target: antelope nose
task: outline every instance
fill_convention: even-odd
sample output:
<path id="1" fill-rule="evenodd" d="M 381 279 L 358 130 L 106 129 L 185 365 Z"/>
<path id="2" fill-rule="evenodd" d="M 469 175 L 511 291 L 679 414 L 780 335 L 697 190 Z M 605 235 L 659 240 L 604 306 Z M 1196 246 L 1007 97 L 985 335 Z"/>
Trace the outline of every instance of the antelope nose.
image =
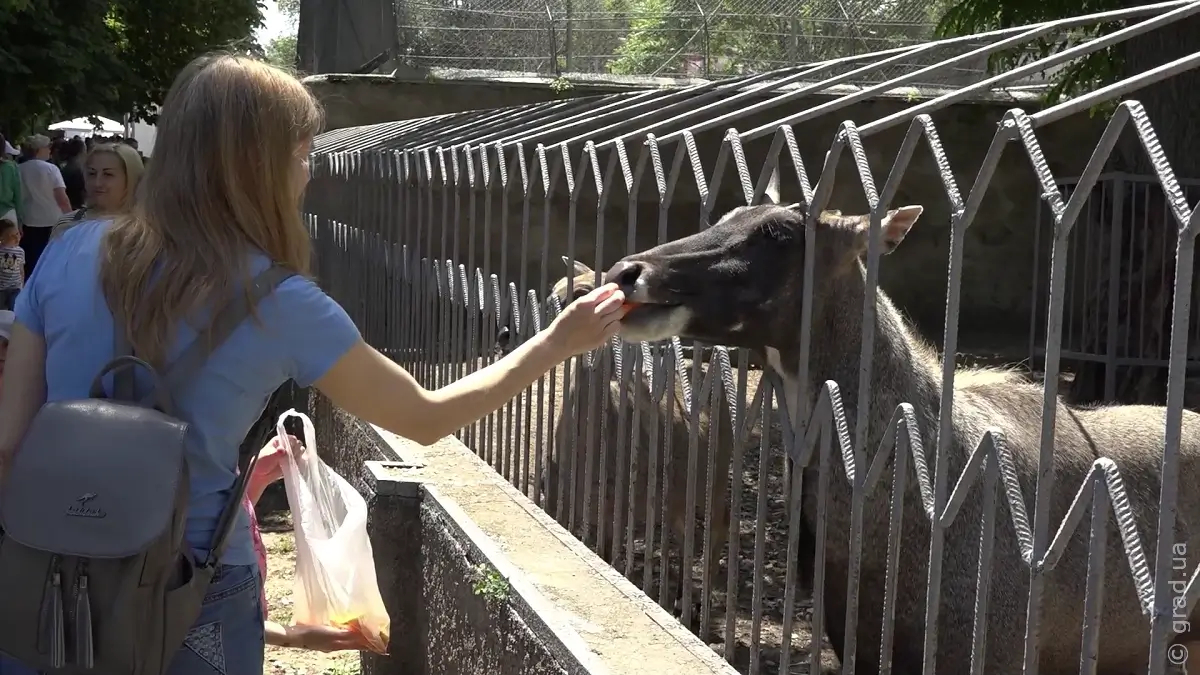
<path id="1" fill-rule="evenodd" d="M 627 261 L 623 260 L 616 263 L 609 269 L 605 276 L 605 283 L 616 283 L 623 291 L 627 292 L 631 291 L 645 270 L 644 264 L 636 261 Z"/>

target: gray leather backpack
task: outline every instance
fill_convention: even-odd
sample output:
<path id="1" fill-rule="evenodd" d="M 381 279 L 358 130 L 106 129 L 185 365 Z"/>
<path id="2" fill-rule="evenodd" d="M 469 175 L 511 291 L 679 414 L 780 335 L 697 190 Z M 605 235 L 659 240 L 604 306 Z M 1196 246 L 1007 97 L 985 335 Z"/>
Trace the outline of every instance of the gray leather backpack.
<path id="1" fill-rule="evenodd" d="M 122 329 L 117 328 L 117 356 L 95 377 L 88 399 L 47 402 L 36 414 L 0 486 L 0 651 L 40 670 L 55 674 L 162 675 L 195 622 L 242 503 L 246 482 L 257 459 L 257 448 L 241 450 L 233 495 L 223 511 L 207 558 L 196 561 L 183 537 L 190 495 L 187 456 L 188 422 L 175 416 L 171 397 L 250 313 L 251 308 L 293 273 L 273 265 L 255 278 L 248 294 L 239 292 L 212 317 L 212 322 L 161 376 L 146 362 L 132 355 Z M 133 367 L 146 368 L 154 382 L 153 392 L 137 397 Z M 105 396 L 102 378 L 113 373 L 114 396 Z"/>

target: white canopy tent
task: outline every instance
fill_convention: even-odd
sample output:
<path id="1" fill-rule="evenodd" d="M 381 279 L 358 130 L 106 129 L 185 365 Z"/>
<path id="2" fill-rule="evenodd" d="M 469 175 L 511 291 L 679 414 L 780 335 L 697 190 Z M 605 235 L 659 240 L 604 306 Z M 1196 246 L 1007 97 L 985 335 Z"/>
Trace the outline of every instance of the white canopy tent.
<path id="1" fill-rule="evenodd" d="M 85 117 L 55 123 L 49 126 L 49 130 L 54 131 L 62 130 L 68 138 L 76 135 L 86 138 L 94 134 L 111 135 L 125 133 L 125 128 L 122 123 L 103 117 L 98 117 L 101 124 L 96 126 Z"/>

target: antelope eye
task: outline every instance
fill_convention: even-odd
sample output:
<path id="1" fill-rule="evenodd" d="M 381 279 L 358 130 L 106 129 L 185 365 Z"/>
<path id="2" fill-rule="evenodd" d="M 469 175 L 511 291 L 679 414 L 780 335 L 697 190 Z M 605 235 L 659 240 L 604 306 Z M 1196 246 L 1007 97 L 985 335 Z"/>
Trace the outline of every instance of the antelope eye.
<path id="1" fill-rule="evenodd" d="M 577 287 L 573 292 L 573 300 L 577 300 L 583 297 L 589 293 L 591 289 Z"/>

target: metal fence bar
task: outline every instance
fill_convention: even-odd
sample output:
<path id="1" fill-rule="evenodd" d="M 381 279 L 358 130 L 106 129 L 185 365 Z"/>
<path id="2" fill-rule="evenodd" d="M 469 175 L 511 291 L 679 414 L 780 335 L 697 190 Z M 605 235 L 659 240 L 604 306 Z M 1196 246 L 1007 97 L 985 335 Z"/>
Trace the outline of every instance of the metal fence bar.
<path id="1" fill-rule="evenodd" d="M 798 660 L 819 672 L 826 636 L 843 673 L 867 670 L 1102 672 L 1113 651 L 1145 644 L 1150 674 L 1166 672 L 1174 611 L 1192 612 L 1200 595 L 1198 558 L 1185 556 L 1185 582 L 1175 579 L 1177 533 L 1192 537 L 1195 437 L 1200 421 L 1184 408 L 1193 333 L 1194 246 L 1200 218 L 1164 156 L 1146 113 L 1135 100 L 1118 104 L 1079 179 L 1055 180 L 1037 133 L 1048 124 L 1200 65 L 1200 55 L 1190 55 L 1036 113 L 1006 112 L 963 194 L 929 113 L 981 91 L 1195 14 L 1200 5 L 1174 2 L 1027 26 L 959 40 L 969 51 L 744 131 L 728 129 L 713 157 L 698 135 L 794 100 L 794 90 L 729 112 L 731 106 L 826 70 L 828 65 L 678 91 L 598 97 L 343 130 L 320 138 L 306 210 L 321 282 L 345 306 L 370 342 L 434 388 L 488 364 L 550 323 L 585 280 L 595 284 L 616 257 L 688 234 L 673 222 L 696 204 L 698 232 L 676 243 L 737 255 L 715 243 L 738 225 L 716 209 L 726 195 L 749 207 L 769 198 L 781 177 L 802 195 L 803 214 L 794 222 L 792 268 L 754 270 L 788 286 L 795 312 L 779 319 L 798 334 L 786 350 L 743 336 L 766 367 L 752 371 L 749 353 L 697 340 L 687 354 L 679 337 L 655 343 L 615 343 L 564 363 L 500 410 L 456 434 L 496 470 L 702 637 L 715 632 L 724 658 L 746 673 L 789 672 Z M 1009 147 L 1019 142 L 1053 226 L 1046 279 L 1035 262 L 1035 312 L 1044 316 L 1044 372 L 1039 386 L 1008 373 L 965 369 L 957 362 L 967 235 Z M 950 210 L 948 277 L 941 353 L 922 353 L 878 284 L 886 237 L 896 237 L 894 199 L 919 147 L 928 148 Z M 812 183 L 796 140 L 803 126 L 875 93 L 1000 50 L 1093 23 L 1157 15 L 1007 74 L 861 124 L 841 123 Z M 1059 381 L 1065 358 L 1105 363 L 1104 393 L 1112 395 L 1116 368 L 1156 363 L 1167 369 L 1161 437 L 1147 416 L 1126 429 L 1117 449 L 1097 416 L 1136 414 L 1123 408 L 1080 411 L 1064 406 Z M 1115 326 L 1123 307 L 1125 238 L 1175 264 L 1155 281 L 1171 290 L 1161 359 L 1143 352 L 1153 340 Z M 844 158 L 852 160 L 868 210 L 853 221 L 863 262 L 830 297 L 828 247 L 841 245 L 824 210 L 835 204 L 834 179 Z M 1155 171 L 1151 178 L 1103 172 L 1126 126 L 1134 130 Z M 865 148 L 879 132 L 907 122 L 898 152 L 879 188 Z M 1148 239 L 1151 224 L 1130 215 L 1151 198 L 1141 185 L 1161 187 L 1168 239 Z M 877 71 L 938 44 L 889 51 L 849 73 Z M 989 414 L 976 401 L 1000 387 L 1025 407 Z M 1074 288 L 1105 289 L 1095 311 L 1069 301 Z M 1111 616 L 1134 622 L 1150 615 L 1147 630 L 1111 634 Z M 769 134 L 771 147 L 751 165 L 746 143 Z M 1094 450 L 1078 455 L 1079 428 L 1099 432 Z M 944 627 L 970 621 L 972 641 L 947 638 Z M 844 72 L 796 90 L 816 93 L 846 80 Z M 1025 594 L 1022 606 L 996 601 L 992 588 Z M 1087 553 L 1069 541 L 1088 517 Z M 837 322 L 820 312 L 831 296 L 842 299 Z M 639 233 L 639 214 L 657 213 L 657 227 Z M 575 278 L 573 262 L 590 256 L 592 273 Z M 1142 540 L 1156 526 L 1152 566 Z M 1079 622 L 1079 632 L 1046 628 L 1062 620 Z M 1114 568 L 1103 559 L 1119 549 L 1128 563 Z M 1043 241 L 1039 223 L 1031 234 L 1036 256 Z M 1108 232 L 1089 229 L 1091 220 L 1111 221 Z M 624 237 L 613 213 L 624 202 Z M 1010 518 L 996 527 L 1001 499 Z M 1105 336 L 1093 350 L 1083 333 Z M 556 283 L 558 258 L 568 267 Z"/>

